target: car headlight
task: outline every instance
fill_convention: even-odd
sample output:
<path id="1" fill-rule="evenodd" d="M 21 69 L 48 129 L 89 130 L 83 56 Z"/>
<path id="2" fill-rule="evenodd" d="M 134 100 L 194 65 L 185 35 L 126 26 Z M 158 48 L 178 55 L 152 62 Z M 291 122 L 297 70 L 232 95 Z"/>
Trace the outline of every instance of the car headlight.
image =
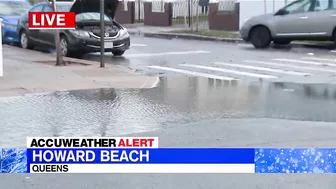
<path id="1" fill-rule="evenodd" d="M 82 30 L 78 30 L 74 29 L 75 30 L 69 30 L 71 33 L 77 36 L 84 37 L 90 37 L 89 33 L 86 31 Z"/>
<path id="2" fill-rule="evenodd" d="M 2 21 L 1 25 L 3 28 L 7 28 L 11 29 L 16 30 L 16 25 L 9 24 L 7 23 L 3 23 Z"/>
<path id="3" fill-rule="evenodd" d="M 129 37 L 129 33 L 128 33 L 127 29 L 123 28 L 124 29 L 120 30 L 120 37 L 123 38 Z"/>

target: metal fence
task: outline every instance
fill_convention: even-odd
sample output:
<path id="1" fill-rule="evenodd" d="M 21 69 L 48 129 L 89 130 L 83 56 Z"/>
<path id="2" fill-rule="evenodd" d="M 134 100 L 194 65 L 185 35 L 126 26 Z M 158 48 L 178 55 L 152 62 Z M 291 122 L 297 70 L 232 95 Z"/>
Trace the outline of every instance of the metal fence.
<path id="1" fill-rule="evenodd" d="M 173 3 L 173 24 L 178 25 L 183 25 L 186 27 L 190 28 L 191 30 L 208 29 L 208 16 L 209 6 L 200 6 L 203 4 L 198 0 L 175 0 Z M 235 10 L 235 4 L 238 0 L 219 0 L 221 1 L 217 1 L 219 5 L 219 11 L 231 11 Z M 211 0 L 210 3 L 212 2 Z"/>
<path id="2" fill-rule="evenodd" d="M 138 22 L 143 22 L 144 18 L 144 1 L 142 0 L 135 0 L 135 21 Z"/>
<path id="3" fill-rule="evenodd" d="M 181 27 L 193 29 L 208 29 L 208 11 L 209 7 L 207 6 L 204 7 L 200 6 L 200 0 L 175 0 L 171 1 L 168 1 L 173 3 L 173 22 L 172 20 L 173 25 L 177 27 Z M 135 0 L 135 22 L 143 22 L 144 18 L 144 0 Z M 235 6 L 236 0 L 221 0 L 217 3 L 219 3 L 219 9 L 221 10 L 230 11 L 234 10 Z M 164 9 L 164 3 L 169 2 L 166 0 L 151 0 L 153 9 L 157 10 Z M 211 4 L 212 0 L 210 0 Z"/>

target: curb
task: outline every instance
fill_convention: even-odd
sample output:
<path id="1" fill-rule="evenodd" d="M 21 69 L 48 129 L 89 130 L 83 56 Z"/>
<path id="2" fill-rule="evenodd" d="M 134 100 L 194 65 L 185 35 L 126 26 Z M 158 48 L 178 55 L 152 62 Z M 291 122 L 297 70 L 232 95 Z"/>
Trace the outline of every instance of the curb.
<path id="1" fill-rule="evenodd" d="M 170 33 L 164 33 L 156 32 L 158 33 L 145 32 L 137 31 L 139 32 L 132 31 L 128 32 L 133 35 L 140 35 L 146 37 L 158 38 L 169 39 L 176 39 L 195 40 L 204 41 L 223 42 L 227 43 L 244 44 L 249 44 L 242 39 L 240 38 L 224 38 L 216 37 L 204 36 L 193 34 Z M 328 44 L 320 44 L 316 43 L 316 44 L 312 43 L 298 42 L 292 42 L 291 45 L 292 47 L 311 48 L 321 49 L 334 50 L 336 47 L 336 45 Z"/>
<path id="2" fill-rule="evenodd" d="M 23 49 L 19 47 L 8 45 L 3 45 L 4 48 L 11 48 L 20 51 L 35 53 L 35 54 L 44 56 L 45 57 L 49 57 L 44 60 L 41 61 L 43 62 L 47 62 L 52 61 L 52 62 L 56 61 L 56 55 L 43 52 L 36 50 L 27 49 Z M 63 57 L 63 60 L 67 62 L 71 62 L 74 64 L 78 64 L 84 66 L 95 66 L 100 67 L 100 62 L 92 60 L 87 60 L 78 58 L 68 57 Z M 104 68 L 110 68 L 118 70 L 127 74 L 135 74 L 136 72 L 136 70 L 129 67 L 120 65 L 106 64 L 106 67 Z M 29 60 L 32 62 L 41 62 L 38 60 Z M 50 66 L 54 66 L 56 67 L 53 63 L 52 65 L 48 65 Z M 47 65 L 49 64 L 44 64 Z"/>

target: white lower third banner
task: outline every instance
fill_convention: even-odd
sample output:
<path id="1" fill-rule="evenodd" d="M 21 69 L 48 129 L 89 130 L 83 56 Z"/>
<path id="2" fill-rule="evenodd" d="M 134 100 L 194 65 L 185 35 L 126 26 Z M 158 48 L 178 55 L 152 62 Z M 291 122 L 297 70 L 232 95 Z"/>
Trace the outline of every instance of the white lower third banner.
<path id="1" fill-rule="evenodd" d="M 30 173 L 255 173 L 255 164 L 30 164 Z"/>

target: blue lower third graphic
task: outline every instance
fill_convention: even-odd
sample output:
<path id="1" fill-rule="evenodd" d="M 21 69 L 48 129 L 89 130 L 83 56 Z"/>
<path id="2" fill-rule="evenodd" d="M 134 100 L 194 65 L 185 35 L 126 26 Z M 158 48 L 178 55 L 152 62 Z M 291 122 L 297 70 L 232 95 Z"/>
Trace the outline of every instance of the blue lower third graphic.
<path id="1" fill-rule="evenodd" d="M 255 150 L 255 173 L 336 173 L 336 149 L 326 148 L 317 148 L 313 149 L 305 148 L 297 148 L 293 149 L 287 148 L 260 148 Z"/>
<path id="2" fill-rule="evenodd" d="M 1 150 L 0 165 L 0 172 L 3 173 L 27 173 L 27 160 L 26 149 L 18 148 L 7 148 L 9 149 L 4 148 Z"/>
<path id="3" fill-rule="evenodd" d="M 297 148 L 293 149 L 287 148 L 258 148 L 253 151 L 254 157 L 255 173 L 336 173 L 336 149 L 320 148 L 313 149 L 305 148 Z M 27 155 L 27 150 L 15 148 L 8 149 L 0 149 L 0 173 L 27 173 L 27 162 L 31 161 Z M 195 162 L 195 155 L 189 155 L 194 150 L 186 149 L 179 153 L 173 154 L 169 157 L 161 157 L 157 156 L 157 161 L 176 161 L 184 159 L 183 163 L 188 163 Z M 202 156 L 198 156 L 199 160 L 206 161 L 210 161 L 215 156 L 219 156 L 223 155 L 220 149 L 216 150 L 212 149 L 213 153 L 206 153 Z M 167 151 L 164 149 L 160 149 L 160 151 Z M 173 155 L 177 155 L 179 156 L 174 158 Z"/>

